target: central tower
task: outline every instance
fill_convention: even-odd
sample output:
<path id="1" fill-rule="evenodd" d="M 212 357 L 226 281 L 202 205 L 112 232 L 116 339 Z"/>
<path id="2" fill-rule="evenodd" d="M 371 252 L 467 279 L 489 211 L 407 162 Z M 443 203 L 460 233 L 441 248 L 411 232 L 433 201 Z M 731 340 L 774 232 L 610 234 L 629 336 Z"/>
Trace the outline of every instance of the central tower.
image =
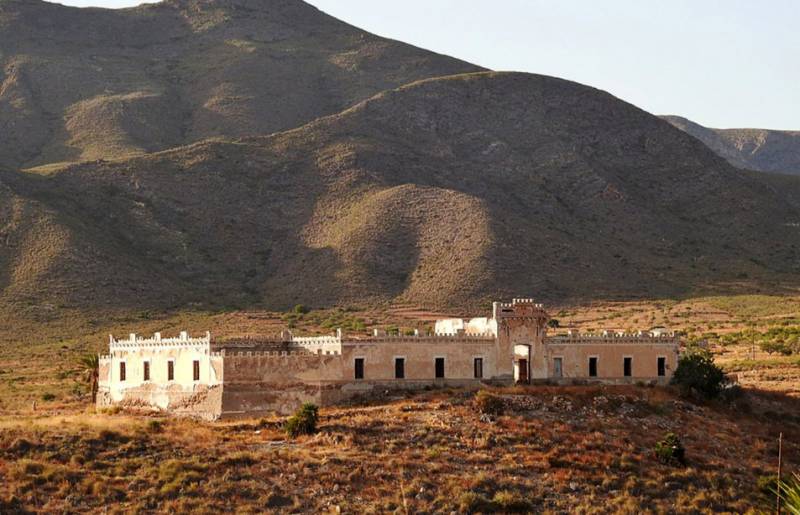
<path id="1" fill-rule="evenodd" d="M 497 323 L 498 357 L 508 356 L 508 362 L 512 367 L 514 378 L 517 382 L 528 383 L 532 379 L 547 378 L 547 369 L 543 347 L 543 343 L 549 318 L 542 305 L 535 303 L 533 299 L 513 299 L 512 303 L 505 303 L 497 302 L 493 303 L 493 315 Z"/>

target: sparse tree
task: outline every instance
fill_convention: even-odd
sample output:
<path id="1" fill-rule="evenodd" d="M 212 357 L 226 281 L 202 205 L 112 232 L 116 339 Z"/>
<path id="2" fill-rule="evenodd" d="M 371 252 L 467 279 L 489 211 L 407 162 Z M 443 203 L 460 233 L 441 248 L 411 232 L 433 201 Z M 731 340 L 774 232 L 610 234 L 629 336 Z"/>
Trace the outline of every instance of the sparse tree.
<path id="1" fill-rule="evenodd" d="M 718 397 L 726 382 L 725 373 L 714 362 L 710 352 L 701 348 L 695 348 L 690 350 L 681 357 L 676 370 L 671 380 L 672 384 L 679 386 L 684 394 L 695 394 L 709 399 Z"/>
<path id="2" fill-rule="evenodd" d="M 548 327 L 553 328 L 551 329 L 556 329 L 560 327 L 560 323 L 558 319 L 549 319 L 547 323 Z"/>
<path id="3" fill-rule="evenodd" d="M 96 398 L 98 390 L 99 372 L 99 357 L 96 353 L 83 356 L 80 360 L 80 363 L 83 368 L 83 375 L 86 382 L 90 384 L 92 403 L 96 403 Z"/>

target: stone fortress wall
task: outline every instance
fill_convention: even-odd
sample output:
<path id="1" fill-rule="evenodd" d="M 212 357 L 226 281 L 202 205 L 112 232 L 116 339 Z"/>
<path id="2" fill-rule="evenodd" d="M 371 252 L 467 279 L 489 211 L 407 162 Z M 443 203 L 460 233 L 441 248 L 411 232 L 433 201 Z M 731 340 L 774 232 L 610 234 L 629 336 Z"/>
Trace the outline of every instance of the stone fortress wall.
<path id="1" fill-rule="evenodd" d="M 650 333 L 546 336 L 548 318 L 543 306 L 530 299 L 515 299 L 510 303 L 494 303 L 492 318 L 439 320 L 432 335 L 390 336 L 376 330 L 372 337 L 346 336 L 340 329 L 332 336 L 297 337 L 288 331 L 269 337 L 214 341 L 209 333 L 193 339 L 185 331 L 177 338 L 142 338 L 133 334 L 123 340 L 110 339 L 109 355 L 101 357 L 99 407 L 117 404 L 147 406 L 179 414 L 211 419 L 291 412 L 304 402 L 327 405 L 378 392 L 442 386 L 475 387 L 484 384 L 591 381 L 611 383 L 641 381 L 666 382 L 677 364 L 679 340 L 675 335 L 654 335 Z"/>
<path id="2" fill-rule="evenodd" d="M 126 339 L 115 339 L 110 337 L 109 354 L 100 357 L 100 369 L 98 406 L 121 404 L 148 406 L 203 418 L 217 418 L 218 406 L 221 401 L 223 378 L 223 358 L 221 354 L 212 350 L 210 332 L 198 338 L 189 337 L 188 333 L 182 332 L 178 338 L 162 338 L 159 332 L 151 338 L 145 338 L 132 334 Z"/>

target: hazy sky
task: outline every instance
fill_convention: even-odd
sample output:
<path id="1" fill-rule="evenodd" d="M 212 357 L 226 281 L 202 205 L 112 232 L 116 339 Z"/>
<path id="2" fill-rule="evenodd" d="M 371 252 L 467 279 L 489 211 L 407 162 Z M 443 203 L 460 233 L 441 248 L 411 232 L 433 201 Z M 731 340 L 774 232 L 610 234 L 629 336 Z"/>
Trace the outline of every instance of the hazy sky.
<path id="1" fill-rule="evenodd" d="M 800 1 L 792 0 L 647 0 L 399 0 L 308 0 L 323 11 L 369 31 L 498 70 L 516 70 L 558 76 L 600 88 L 656 114 L 679 114 L 711 127 L 756 127 L 800 130 Z M 63 0 L 67 5 L 117 7 L 137 5 L 137 0 Z"/>

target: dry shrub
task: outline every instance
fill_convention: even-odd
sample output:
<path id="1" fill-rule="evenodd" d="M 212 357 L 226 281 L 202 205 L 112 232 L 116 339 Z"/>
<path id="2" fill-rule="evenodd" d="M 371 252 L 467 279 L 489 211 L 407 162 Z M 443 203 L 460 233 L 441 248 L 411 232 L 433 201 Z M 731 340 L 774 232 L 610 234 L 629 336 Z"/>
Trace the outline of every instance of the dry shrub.
<path id="1" fill-rule="evenodd" d="M 498 396 L 491 393 L 486 390 L 480 390 L 475 397 L 475 405 L 479 412 L 484 414 L 496 416 L 500 415 L 504 412 L 505 406 L 503 400 Z"/>
<path id="2" fill-rule="evenodd" d="M 160 465 L 158 473 L 158 479 L 162 486 L 160 491 L 162 495 L 173 498 L 180 494 L 185 493 L 185 488 L 189 486 L 203 481 L 208 466 L 200 462 L 200 458 L 194 458 L 188 461 L 174 459 L 165 461 Z"/>
<path id="3" fill-rule="evenodd" d="M 251 453 L 244 451 L 234 453 L 230 456 L 226 456 L 222 462 L 222 465 L 230 467 L 248 467 L 253 465 L 258 462 L 257 458 Z"/>

